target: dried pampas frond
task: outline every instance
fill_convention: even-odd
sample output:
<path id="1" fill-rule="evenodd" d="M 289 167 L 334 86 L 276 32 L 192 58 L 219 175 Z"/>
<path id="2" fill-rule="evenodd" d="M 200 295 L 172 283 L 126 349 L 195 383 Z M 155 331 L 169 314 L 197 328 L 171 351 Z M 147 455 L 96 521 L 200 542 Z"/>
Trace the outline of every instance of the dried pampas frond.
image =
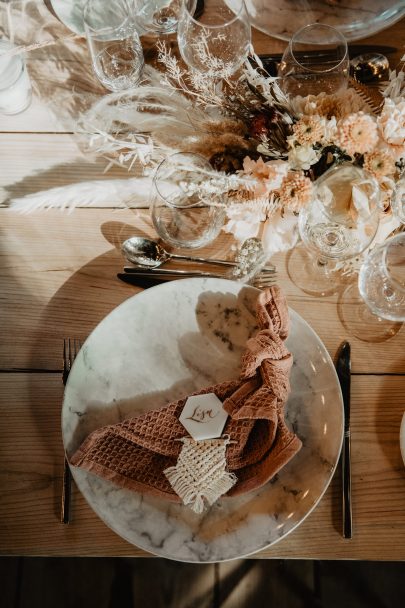
<path id="1" fill-rule="evenodd" d="M 89 110 L 82 115 L 78 125 L 77 134 L 87 137 L 88 151 L 119 159 L 120 163 L 132 168 L 133 162 L 138 161 L 143 165 L 157 162 L 164 156 L 183 149 L 185 140 L 196 135 L 199 123 L 207 121 L 208 117 L 201 108 L 196 108 L 185 96 L 159 84 L 161 74 L 149 66 L 145 70 L 145 78 L 144 83 L 133 89 L 106 95 L 91 106 Z"/>
<path id="2" fill-rule="evenodd" d="M 88 206 L 109 208 L 117 206 L 135 208 L 147 207 L 151 188 L 151 179 L 146 177 L 137 178 L 90 181 L 54 188 L 28 195 L 24 197 L 12 199 L 9 204 L 10 208 L 21 213 L 28 213 L 35 211 L 54 208 L 71 211 L 78 207 L 84 207 Z"/>

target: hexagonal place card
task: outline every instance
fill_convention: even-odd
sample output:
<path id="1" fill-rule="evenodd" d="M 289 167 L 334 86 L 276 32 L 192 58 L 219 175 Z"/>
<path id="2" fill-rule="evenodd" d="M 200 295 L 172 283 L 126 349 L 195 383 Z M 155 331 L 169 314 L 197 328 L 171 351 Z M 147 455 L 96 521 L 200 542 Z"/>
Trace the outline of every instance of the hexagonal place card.
<path id="1" fill-rule="evenodd" d="M 214 393 L 208 393 L 206 394 L 192 396 L 187 399 L 179 419 L 181 423 L 195 440 L 199 440 L 217 438 L 221 436 L 228 414 L 223 408 L 222 403 Z"/>

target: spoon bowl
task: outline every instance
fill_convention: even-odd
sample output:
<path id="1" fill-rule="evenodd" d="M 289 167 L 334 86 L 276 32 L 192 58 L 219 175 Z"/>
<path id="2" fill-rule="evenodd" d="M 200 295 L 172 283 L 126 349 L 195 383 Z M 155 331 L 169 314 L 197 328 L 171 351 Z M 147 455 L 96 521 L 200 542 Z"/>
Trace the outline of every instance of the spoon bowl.
<path id="1" fill-rule="evenodd" d="M 150 239 L 139 237 L 131 237 L 122 243 L 122 251 L 126 258 L 131 262 L 138 265 L 153 268 L 158 267 L 165 262 L 170 259 L 171 255 L 167 252 L 156 242 Z"/>

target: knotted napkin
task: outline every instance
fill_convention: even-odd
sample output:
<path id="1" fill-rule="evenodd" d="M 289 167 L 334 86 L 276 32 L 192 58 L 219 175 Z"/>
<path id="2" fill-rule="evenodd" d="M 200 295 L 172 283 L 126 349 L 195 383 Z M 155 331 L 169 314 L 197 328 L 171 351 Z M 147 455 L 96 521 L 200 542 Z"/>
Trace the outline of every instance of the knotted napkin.
<path id="1" fill-rule="evenodd" d="M 226 471 L 236 481 L 228 491 L 226 496 L 234 496 L 260 487 L 273 477 L 301 448 L 301 441 L 287 426 L 284 419 L 284 407 L 290 390 L 289 375 L 293 359 L 285 345 L 289 327 L 289 318 L 286 300 L 277 286 L 260 293 L 257 302 L 258 333 L 247 341 L 246 350 L 242 356 L 240 377 L 202 389 L 193 395 L 213 393 L 221 400 L 228 415 L 223 434 L 226 439 Z M 158 496 L 173 501 L 180 501 L 164 472 L 175 467 L 188 432 L 178 420 L 187 399 L 188 395 L 178 401 L 116 424 L 104 427 L 91 433 L 71 459 L 71 464 L 85 469 L 115 483 L 122 487 Z"/>

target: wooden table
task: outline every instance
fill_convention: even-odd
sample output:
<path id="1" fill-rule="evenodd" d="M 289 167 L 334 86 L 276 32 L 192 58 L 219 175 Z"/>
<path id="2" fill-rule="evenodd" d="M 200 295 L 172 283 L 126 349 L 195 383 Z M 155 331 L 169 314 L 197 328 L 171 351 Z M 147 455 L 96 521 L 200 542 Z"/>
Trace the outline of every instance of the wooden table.
<path id="1" fill-rule="evenodd" d="M 128 177 L 125 171 L 115 168 L 103 175 L 105 160 L 92 160 L 81 151 L 73 131 L 77 110 L 86 92 L 96 88 L 84 42 L 72 40 L 31 53 L 27 64 L 37 91 L 30 109 L 15 117 L 0 116 L 0 212 L 1 300 L 0 385 L 1 405 L 0 428 L 1 480 L 0 515 L 0 552 L 8 555 L 121 556 L 142 556 L 146 553 L 121 539 L 100 521 L 77 491 L 73 490 L 72 521 L 68 527 L 59 523 L 63 452 L 60 427 L 60 413 L 63 391 L 61 376 L 63 338 L 69 336 L 84 339 L 112 309 L 139 290 L 115 279 L 124 262 L 118 246 L 130 234 L 155 236 L 147 209 L 119 209 L 113 196 L 103 207 L 78 208 L 71 214 L 55 210 L 19 215 L 8 208 L 10 200 L 38 192 L 79 182 Z M 399 428 L 405 405 L 405 330 L 385 342 L 367 343 L 348 335 L 338 315 L 337 295 L 316 300 L 297 289 L 287 276 L 285 255 L 277 255 L 274 259 L 291 306 L 306 319 L 322 339 L 333 358 L 341 342 L 348 338 L 352 344 L 353 361 L 352 402 L 352 446 L 354 539 L 344 540 L 341 533 L 341 501 L 340 478 L 337 474 L 317 508 L 292 534 L 255 557 L 278 558 L 405 560 L 405 468 L 400 455 Z M 403 53 L 404 20 L 366 42 L 396 45 L 400 49 L 392 60 L 394 65 Z M 256 52 L 281 51 L 286 44 L 254 31 Z M 203 252 L 225 257 L 233 240 L 226 234 Z M 59 36 L 68 32 L 53 20 Z M 71 87 L 81 94 L 72 102 Z"/>

